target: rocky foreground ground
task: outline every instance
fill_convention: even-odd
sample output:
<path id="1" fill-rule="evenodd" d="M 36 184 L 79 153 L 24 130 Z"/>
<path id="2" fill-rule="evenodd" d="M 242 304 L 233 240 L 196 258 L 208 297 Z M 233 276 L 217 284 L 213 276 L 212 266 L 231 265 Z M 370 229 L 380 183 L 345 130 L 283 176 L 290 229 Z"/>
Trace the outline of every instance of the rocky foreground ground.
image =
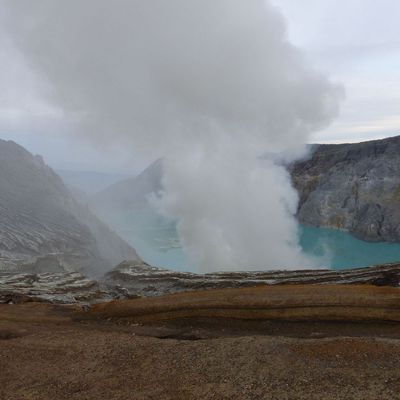
<path id="1" fill-rule="evenodd" d="M 398 399 L 400 388 L 400 330 L 398 324 L 381 322 L 321 322 L 271 321 L 210 318 L 187 318 L 141 324 L 119 319 L 80 319 L 81 311 L 74 306 L 58 306 L 34 303 L 0 306 L 0 398 L 6 400 L 47 400 L 80 399 L 84 400 L 195 399 L 338 399 L 373 400 Z"/>
<path id="2" fill-rule="evenodd" d="M 227 281 L 231 287 L 224 288 L 220 280 L 218 290 L 206 285 L 205 289 L 175 290 L 172 294 L 142 297 L 132 295 L 133 284 L 127 289 L 116 284 L 111 292 L 109 276 L 106 284 L 77 278 L 64 286 L 59 282 L 57 296 L 44 298 L 45 282 L 37 283 L 35 298 L 27 280 L 23 281 L 24 296 L 12 297 L 11 287 L 18 286 L 18 282 L 8 282 L 8 300 L 0 304 L 0 399 L 10 400 L 117 399 L 123 400 L 160 399 L 307 399 L 330 400 L 339 399 L 372 400 L 399 399 L 400 387 L 400 290 L 397 280 L 399 266 L 386 266 L 383 270 L 345 273 L 347 284 L 332 284 L 332 276 L 316 283 L 316 273 L 296 271 L 287 274 L 275 272 L 269 283 L 257 281 L 250 285 L 248 275 L 245 287 L 232 287 L 232 275 Z M 90 300 L 80 298 L 84 286 L 97 295 Z M 142 289 L 146 277 L 136 278 Z M 169 281 L 173 278 L 165 271 Z"/>
<path id="3" fill-rule="evenodd" d="M 124 298 L 151 297 L 174 293 L 203 290 L 223 289 L 262 286 L 289 285 L 313 285 L 317 284 L 330 285 L 345 285 L 366 284 L 377 286 L 400 287 L 400 264 L 389 264 L 357 269 L 338 271 L 326 270 L 271 271 L 249 272 L 226 272 L 203 274 L 198 274 L 187 272 L 180 272 L 154 267 L 140 261 L 125 261 L 104 276 L 97 280 L 91 279 L 77 272 L 37 272 L 33 270 L 29 272 L 0 272 L 0 303 L 33 301 L 71 304 L 75 303 L 86 304 L 91 304 Z"/>

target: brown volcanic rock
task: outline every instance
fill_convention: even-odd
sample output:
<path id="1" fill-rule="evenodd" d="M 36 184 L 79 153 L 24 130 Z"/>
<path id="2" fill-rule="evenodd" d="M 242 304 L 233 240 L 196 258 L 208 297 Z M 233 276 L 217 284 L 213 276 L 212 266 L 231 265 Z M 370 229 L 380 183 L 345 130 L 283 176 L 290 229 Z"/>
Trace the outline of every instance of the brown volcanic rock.
<path id="1" fill-rule="evenodd" d="M 251 319 L 312 320 L 349 320 L 353 321 L 370 320 L 379 320 L 400 322 L 400 288 L 380 287 L 365 285 L 298 285 L 294 286 L 280 285 L 233 289 L 226 289 L 188 292 L 157 297 L 115 301 L 93 305 L 87 317 L 116 318 L 125 318 L 135 322 L 154 321 L 182 318 L 228 318 Z"/>
<path id="2" fill-rule="evenodd" d="M 74 309 L 32 304 L 9 306 L 0 304 L 0 398 L 10 400 L 34 399 L 47 400 L 98 400 L 102 399 L 135 400 L 155 399 L 166 400 L 212 399 L 227 400 L 295 399 L 300 400 L 396 400 L 400 389 L 400 346 L 398 326 L 364 324 L 348 326 L 345 333 L 351 337 L 303 338 L 303 325 L 292 325 L 293 338 L 278 330 L 273 336 L 266 327 L 257 334 L 246 333 L 246 323 L 242 323 L 243 331 L 230 335 L 229 323 L 225 323 L 225 331 L 218 337 L 200 340 L 161 339 L 137 333 L 140 326 L 115 324 L 108 321 L 86 321 L 82 323 L 73 320 Z M 336 323 L 330 327 L 340 333 L 343 323 Z M 323 332 L 327 325 L 312 325 L 311 328 Z M 387 335 L 389 326 L 393 334 Z M 193 322 L 187 321 L 188 329 Z"/>

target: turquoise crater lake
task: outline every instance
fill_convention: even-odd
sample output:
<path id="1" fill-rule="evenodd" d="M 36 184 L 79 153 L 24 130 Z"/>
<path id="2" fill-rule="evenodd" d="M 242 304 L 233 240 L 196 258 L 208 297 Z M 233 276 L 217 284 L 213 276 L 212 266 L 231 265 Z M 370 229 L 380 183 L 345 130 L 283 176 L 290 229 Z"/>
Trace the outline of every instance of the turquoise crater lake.
<path id="1" fill-rule="evenodd" d="M 301 226 L 299 243 L 305 253 L 316 258 L 321 268 L 330 268 L 339 270 L 400 261 L 400 244 L 394 243 L 375 243 L 367 242 L 357 239 L 346 232 L 332 229 L 309 227 Z M 135 247 L 142 259 L 150 264 L 180 271 L 188 271 L 193 270 L 183 252 L 179 242 L 174 221 L 165 218 L 151 211 L 132 212 L 121 215 L 108 216 L 108 221 L 129 243 Z"/>

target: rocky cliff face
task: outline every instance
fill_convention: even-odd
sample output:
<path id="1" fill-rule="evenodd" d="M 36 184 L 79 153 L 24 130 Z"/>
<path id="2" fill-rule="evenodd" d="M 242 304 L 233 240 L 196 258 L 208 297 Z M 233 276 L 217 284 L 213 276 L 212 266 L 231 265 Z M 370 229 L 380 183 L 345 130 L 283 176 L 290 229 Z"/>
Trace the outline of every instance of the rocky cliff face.
<path id="1" fill-rule="evenodd" d="M 400 242 L 400 136 L 386 139 L 352 144 L 326 145 L 314 146 L 311 157 L 307 160 L 298 162 L 290 167 L 294 186 L 298 191 L 300 199 L 297 216 L 301 223 L 319 227 L 327 227 L 347 230 L 355 236 L 368 241 L 377 241 Z"/>
<path id="2" fill-rule="evenodd" d="M 90 212 L 87 208 L 76 202 L 61 180 L 43 161 L 41 157 L 33 155 L 14 142 L 0 140 L 0 270 L 24 268 L 44 257 L 51 256 L 57 260 L 58 268 L 69 270 L 83 270 L 100 273 L 125 259 L 138 259 L 136 252 Z"/>

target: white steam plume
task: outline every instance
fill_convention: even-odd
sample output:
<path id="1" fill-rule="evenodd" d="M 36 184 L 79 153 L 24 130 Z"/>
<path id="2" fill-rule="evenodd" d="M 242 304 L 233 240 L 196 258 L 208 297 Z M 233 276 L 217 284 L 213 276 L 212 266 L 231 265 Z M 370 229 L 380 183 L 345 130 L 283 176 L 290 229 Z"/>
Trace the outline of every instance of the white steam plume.
<path id="1" fill-rule="evenodd" d="M 23 51 L 32 68 L 53 85 L 52 101 L 82 119 L 82 134 L 92 135 L 96 142 L 121 141 L 136 151 L 165 159 L 165 192 L 161 200 L 162 210 L 177 218 L 179 234 L 184 247 L 195 264 L 203 269 L 294 268 L 311 263 L 301 252 L 297 240 L 297 226 L 293 215 L 296 209 L 297 197 L 284 168 L 271 160 L 259 160 L 263 153 L 283 153 L 288 160 L 301 154 L 309 133 L 326 125 L 336 113 L 341 90 L 308 66 L 299 51 L 287 42 L 284 21 L 275 8 L 262 0 L 0 0 L 7 29 L 17 46 Z"/>

